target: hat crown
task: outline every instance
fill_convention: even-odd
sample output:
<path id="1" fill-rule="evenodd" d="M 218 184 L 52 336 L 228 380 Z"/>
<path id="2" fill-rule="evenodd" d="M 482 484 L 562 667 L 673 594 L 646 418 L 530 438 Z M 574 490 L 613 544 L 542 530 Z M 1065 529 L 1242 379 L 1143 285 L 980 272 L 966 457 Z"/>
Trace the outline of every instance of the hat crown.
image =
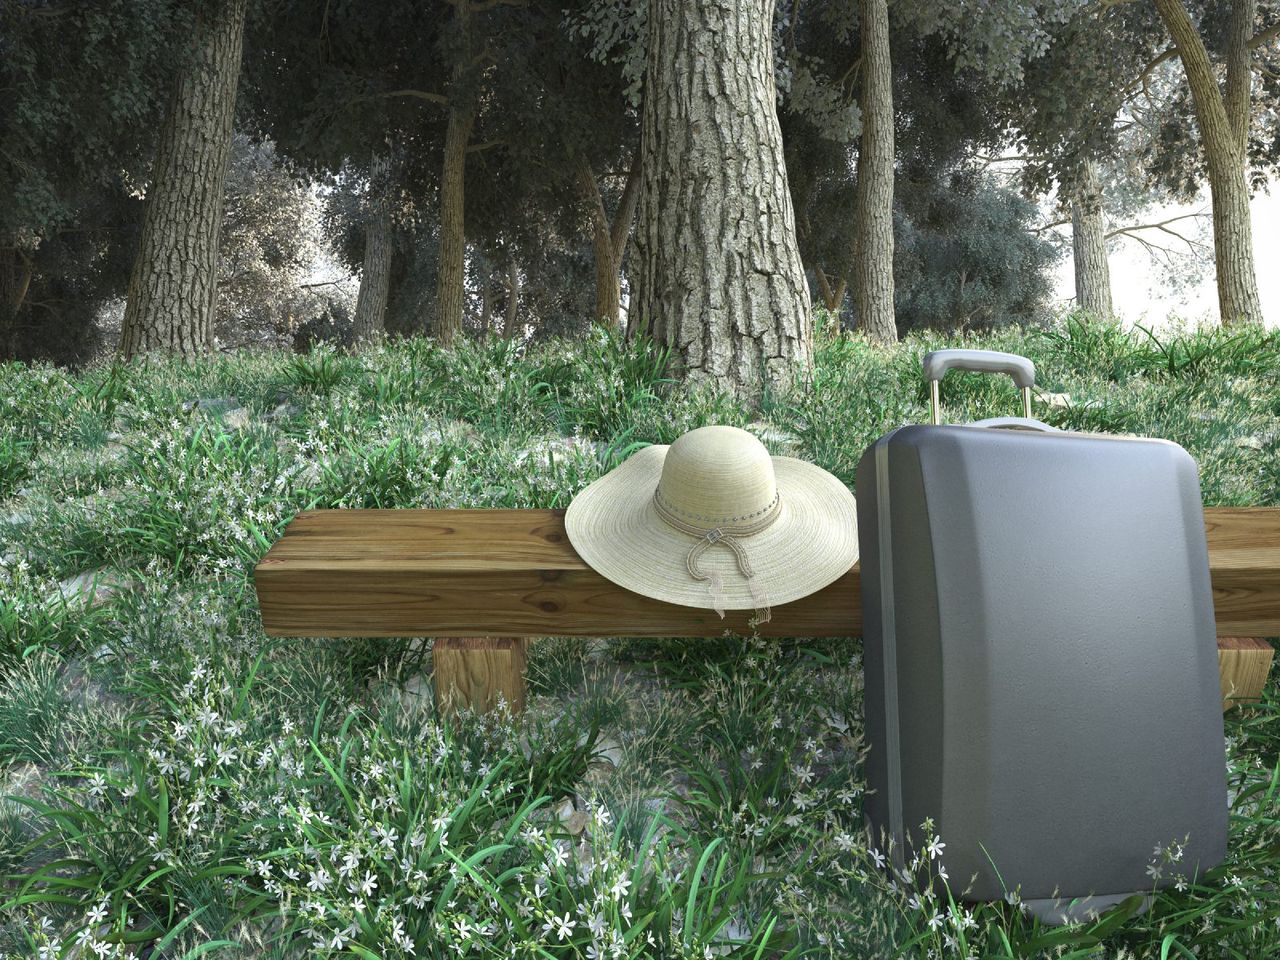
<path id="1" fill-rule="evenodd" d="M 658 486 L 658 494 L 664 506 L 688 522 L 709 527 L 749 523 L 766 513 L 778 497 L 772 457 L 762 443 L 746 430 L 727 426 L 706 426 L 683 434 L 672 443 L 665 456 Z"/>

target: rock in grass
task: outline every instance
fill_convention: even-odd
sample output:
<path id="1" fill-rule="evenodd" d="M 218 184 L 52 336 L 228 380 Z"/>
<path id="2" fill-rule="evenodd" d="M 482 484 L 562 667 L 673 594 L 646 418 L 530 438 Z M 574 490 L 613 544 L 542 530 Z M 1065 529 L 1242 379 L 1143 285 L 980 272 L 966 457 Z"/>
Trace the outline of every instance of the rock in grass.
<path id="1" fill-rule="evenodd" d="M 301 413 L 301 407 L 295 404 L 287 402 L 283 402 L 278 405 L 268 414 L 263 419 L 273 422 L 292 418 Z"/>
<path id="2" fill-rule="evenodd" d="M 252 414 L 246 408 L 238 407 L 227 411 L 222 416 L 222 422 L 225 427 L 230 430 L 243 430 L 248 428 L 252 421 Z"/>
<path id="3" fill-rule="evenodd" d="M 615 740 L 605 736 L 598 743 L 596 747 L 596 756 L 616 768 L 622 764 L 622 746 Z"/>
<path id="4" fill-rule="evenodd" d="M 92 571 L 84 571 L 59 582 L 57 590 L 64 601 L 85 603 L 89 609 L 108 601 L 128 581 L 117 573 L 106 568 L 100 568 Z"/>
<path id="5" fill-rule="evenodd" d="M 189 412 L 196 410 L 212 415 L 224 414 L 228 411 L 242 407 L 236 397 L 232 396 L 218 397 L 201 398 L 185 401 L 182 405 L 183 412 Z"/>
<path id="6" fill-rule="evenodd" d="M 754 421 L 747 424 L 746 429 L 757 437 L 774 455 L 789 456 L 795 456 L 801 454 L 803 449 L 803 442 L 799 436 L 777 425 L 764 421 Z"/>

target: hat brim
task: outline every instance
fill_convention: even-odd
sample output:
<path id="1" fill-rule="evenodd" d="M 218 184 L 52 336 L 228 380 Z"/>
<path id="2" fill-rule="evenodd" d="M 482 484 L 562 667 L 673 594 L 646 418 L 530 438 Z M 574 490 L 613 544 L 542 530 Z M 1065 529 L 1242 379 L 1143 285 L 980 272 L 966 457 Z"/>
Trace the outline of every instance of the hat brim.
<path id="1" fill-rule="evenodd" d="M 587 486 L 572 501 L 565 515 L 566 532 L 575 550 L 589 566 L 612 582 L 641 595 L 684 606 L 711 609 L 715 606 L 707 582 L 692 579 L 685 560 L 698 538 L 667 525 L 652 504 L 668 445 L 642 448 L 615 469 Z M 757 588 L 763 587 L 769 606 L 781 605 L 814 593 L 844 575 L 859 558 L 855 497 L 839 479 L 814 464 L 790 457 L 772 457 L 781 504 L 779 517 L 763 531 L 741 539 L 754 572 Z M 722 545 L 708 547 L 699 558 L 700 571 L 720 574 L 724 609 L 755 609 L 756 602 L 730 548 Z"/>

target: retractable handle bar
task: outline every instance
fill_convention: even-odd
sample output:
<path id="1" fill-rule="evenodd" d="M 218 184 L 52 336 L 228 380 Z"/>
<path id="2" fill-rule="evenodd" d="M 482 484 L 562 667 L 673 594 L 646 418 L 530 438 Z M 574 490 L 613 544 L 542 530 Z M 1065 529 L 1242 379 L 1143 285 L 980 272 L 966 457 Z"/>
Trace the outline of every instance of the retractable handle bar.
<path id="1" fill-rule="evenodd" d="M 924 375 L 930 385 L 931 422 L 936 425 L 941 423 L 940 381 L 949 369 L 958 369 L 984 373 L 1004 373 L 1010 375 L 1021 390 L 1024 418 L 1031 419 L 1031 390 L 1035 382 L 1035 368 L 1032 361 L 1022 356 L 1004 352 L 969 349 L 948 349 L 927 353 L 923 360 Z"/>

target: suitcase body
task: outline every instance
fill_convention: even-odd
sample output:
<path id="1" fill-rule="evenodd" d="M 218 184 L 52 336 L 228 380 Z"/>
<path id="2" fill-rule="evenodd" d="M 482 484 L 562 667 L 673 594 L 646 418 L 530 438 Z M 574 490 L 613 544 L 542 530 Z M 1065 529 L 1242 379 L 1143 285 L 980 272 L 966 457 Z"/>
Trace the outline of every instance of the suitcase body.
<path id="1" fill-rule="evenodd" d="M 1211 590 L 1197 469 L 1191 457 L 1173 442 L 974 426 L 921 425 L 896 429 L 868 449 L 857 470 L 869 754 L 866 817 L 873 839 L 893 837 L 895 866 L 911 861 L 926 816 L 935 822 L 953 897 L 973 901 L 999 899 L 1016 888 L 1025 902 L 1092 897 L 1095 906 L 1204 872 L 1226 856 L 1227 806 L 1223 730 Z M 1183 844 L 1183 858 L 1154 879 L 1148 872 L 1156 846 Z"/>

